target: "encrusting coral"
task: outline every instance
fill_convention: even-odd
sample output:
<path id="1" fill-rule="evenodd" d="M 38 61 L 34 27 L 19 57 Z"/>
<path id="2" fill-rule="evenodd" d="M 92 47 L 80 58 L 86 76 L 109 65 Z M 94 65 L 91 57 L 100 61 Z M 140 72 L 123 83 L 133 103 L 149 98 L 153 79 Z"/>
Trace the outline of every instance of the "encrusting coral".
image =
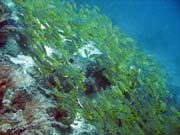
<path id="1" fill-rule="evenodd" d="M 15 57 L 14 59 L 11 58 L 12 61 L 6 57 L 0 55 L 0 104 L 0 134 L 7 135 L 13 134 L 14 135 L 20 135 L 18 134 L 27 135 L 33 133 L 48 135 L 53 133 L 50 132 L 60 132 L 58 128 L 65 128 L 69 127 L 61 123 L 62 120 L 56 120 L 57 115 L 51 115 L 54 110 L 49 108 L 55 108 L 57 103 L 51 100 L 53 99 L 47 99 L 42 93 L 38 92 L 39 88 L 35 86 L 33 79 L 29 75 L 28 73 L 23 74 L 30 68 L 24 67 L 23 70 L 20 64 L 16 65 Z M 7 59 L 2 59 L 5 57 Z M 38 85 L 40 88 L 39 84 Z"/>
<path id="2" fill-rule="evenodd" d="M 0 47 L 4 46 L 6 43 L 8 38 L 13 32 L 17 30 L 17 26 L 16 22 L 12 19 L 10 12 L 10 11 L 6 5 L 1 2 L 0 3 Z"/>
<path id="3" fill-rule="evenodd" d="M 5 93 L 8 89 L 13 87 L 14 85 L 13 81 L 12 80 L 11 73 L 11 69 L 8 67 L 4 65 L 0 65 L 0 109 L 2 109 L 3 105 L 2 101 Z"/>

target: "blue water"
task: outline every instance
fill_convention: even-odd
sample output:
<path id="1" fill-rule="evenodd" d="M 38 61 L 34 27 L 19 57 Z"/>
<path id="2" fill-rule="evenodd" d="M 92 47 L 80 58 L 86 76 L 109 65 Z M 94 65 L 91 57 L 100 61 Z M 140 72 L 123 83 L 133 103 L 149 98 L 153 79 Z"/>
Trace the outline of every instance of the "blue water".
<path id="1" fill-rule="evenodd" d="M 113 24 L 118 26 L 122 32 L 123 32 L 128 36 L 133 38 L 137 41 L 137 45 L 141 48 L 147 53 L 151 55 L 157 59 L 160 63 L 164 64 L 166 68 L 166 72 L 169 77 L 169 83 L 180 87 L 180 28 L 180 0 L 75 0 L 78 4 L 87 3 L 91 5 L 96 5 L 100 8 L 102 13 L 109 17 L 112 20 Z"/>

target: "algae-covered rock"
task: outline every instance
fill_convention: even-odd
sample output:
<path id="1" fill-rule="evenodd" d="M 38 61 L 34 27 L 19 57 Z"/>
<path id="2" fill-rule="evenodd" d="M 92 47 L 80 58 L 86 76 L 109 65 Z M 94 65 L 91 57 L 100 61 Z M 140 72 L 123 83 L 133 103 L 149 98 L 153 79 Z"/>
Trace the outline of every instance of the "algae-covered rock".
<path id="1" fill-rule="evenodd" d="M 0 2 L 0 47 L 3 47 L 7 42 L 9 36 L 13 34 L 13 32 L 17 30 L 17 25 L 15 21 L 16 20 L 13 20 L 11 15 L 11 11 L 8 6 L 7 7 L 4 3 Z"/>

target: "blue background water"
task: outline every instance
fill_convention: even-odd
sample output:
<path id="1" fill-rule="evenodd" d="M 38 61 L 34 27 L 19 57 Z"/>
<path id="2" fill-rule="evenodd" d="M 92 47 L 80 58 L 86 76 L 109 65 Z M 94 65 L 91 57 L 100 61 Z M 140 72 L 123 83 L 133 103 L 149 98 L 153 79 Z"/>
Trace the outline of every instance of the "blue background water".
<path id="1" fill-rule="evenodd" d="M 165 65 L 168 71 L 166 71 L 170 78 L 169 83 L 180 87 L 180 29 L 180 0 L 75 0 L 78 4 L 87 3 L 91 5 L 96 5 L 100 8 L 102 13 L 109 17 L 112 20 L 113 24 L 119 26 L 121 31 L 125 33 L 128 36 L 133 38 L 137 41 L 137 45 L 141 48 L 147 53 L 152 55 L 158 59 L 161 63 Z"/>

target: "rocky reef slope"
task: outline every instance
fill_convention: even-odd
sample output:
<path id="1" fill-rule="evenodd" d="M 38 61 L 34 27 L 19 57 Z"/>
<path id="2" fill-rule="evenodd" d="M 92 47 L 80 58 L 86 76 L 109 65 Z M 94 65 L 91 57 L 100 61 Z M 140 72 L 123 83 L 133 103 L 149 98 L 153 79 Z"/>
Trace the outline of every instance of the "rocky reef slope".
<path id="1" fill-rule="evenodd" d="M 143 53 L 140 49 L 136 47 L 136 42 L 122 33 L 117 27 L 113 26 L 110 20 L 106 17 L 102 15 L 97 7 L 82 6 L 80 9 L 73 1 L 40 0 L 42 1 L 30 0 L 14 0 L 13 2 L 9 0 L 8 2 L 0 3 L 0 74 L 0 134 L 5 135 L 38 135 L 61 135 L 81 135 L 85 134 L 92 135 L 143 135 L 152 134 L 157 135 L 168 134 L 178 135 L 180 130 L 180 114 L 178 104 L 178 96 L 176 96 L 176 103 L 172 102 L 175 96 L 170 94 L 165 75 L 161 70 L 161 66 L 150 56 Z"/>

